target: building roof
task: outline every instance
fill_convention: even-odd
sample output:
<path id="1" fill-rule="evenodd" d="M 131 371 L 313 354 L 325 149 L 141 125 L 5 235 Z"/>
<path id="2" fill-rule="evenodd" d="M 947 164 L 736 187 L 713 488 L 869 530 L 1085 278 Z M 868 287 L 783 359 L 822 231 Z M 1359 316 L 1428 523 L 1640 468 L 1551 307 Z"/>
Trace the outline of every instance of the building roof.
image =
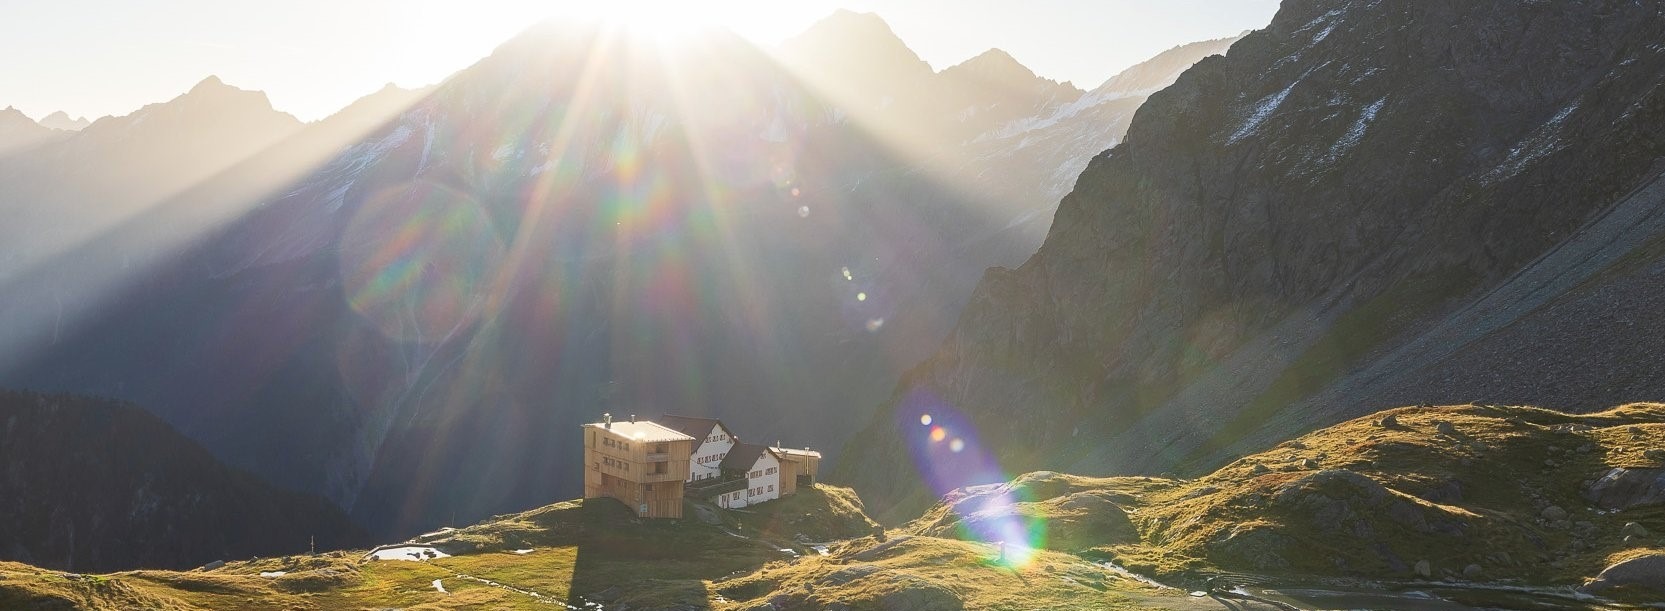
<path id="1" fill-rule="evenodd" d="M 807 449 L 798 449 L 778 447 L 770 447 L 777 454 L 789 458 L 821 458 L 820 452 Z"/>
<path id="2" fill-rule="evenodd" d="M 603 423 L 591 423 L 583 426 L 606 429 L 613 433 L 632 440 L 642 442 L 662 442 L 691 440 L 695 438 L 678 431 L 651 421 L 613 421 L 610 427 Z"/>
<path id="3" fill-rule="evenodd" d="M 732 429 L 723 424 L 719 419 L 668 414 L 663 414 L 658 421 L 664 425 L 688 435 L 696 439 L 691 451 L 697 453 L 705 440 L 710 434 L 714 427 L 719 426 L 732 437 Z"/>
<path id="4" fill-rule="evenodd" d="M 759 444 L 736 443 L 720 463 L 720 469 L 748 470 L 755 465 L 761 456 L 766 452 L 780 459 L 775 453 L 766 446 Z"/>

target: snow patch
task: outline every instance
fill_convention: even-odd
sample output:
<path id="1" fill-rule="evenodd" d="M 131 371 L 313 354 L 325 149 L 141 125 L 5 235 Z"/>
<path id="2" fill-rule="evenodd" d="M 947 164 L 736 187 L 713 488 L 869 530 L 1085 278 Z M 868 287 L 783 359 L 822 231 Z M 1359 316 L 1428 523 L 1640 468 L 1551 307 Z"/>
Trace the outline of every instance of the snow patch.
<path id="1" fill-rule="evenodd" d="M 434 558 L 445 558 L 451 556 L 433 547 L 425 545 L 401 545 L 396 546 L 377 548 L 366 555 L 364 559 L 412 561 L 423 561 Z"/>
<path id="2" fill-rule="evenodd" d="M 1505 161 L 1492 171 L 1483 177 L 1482 183 L 1487 185 L 1511 178 L 1524 171 L 1526 167 L 1539 160 L 1565 148 L 1566 144 L 1559 136 L 1565 121 L 1579 106 L 1576 102 L 1563 109 L 1530 134 L 1511 150 Z"/>
<path id="3" fill-rule="evenodd" d="M 434 579 L 432 582 L 432 587 L 440 593 L 444 594 L 448 594 L 442 583 L 442 579 Z"/>
<path id="4" fill-rule="evenodd" d="M 1336 28 L 1339 24 L 1339 22 L 1335 23 L 1332 23 L 1328 25 L 1314 36 L 1310 44 L 1318 44 L 1328 37 Z"/>
<path id="5" fill-rule="evenodd" d="M 1278 109 L 1301 79 L 1297 79 L 1282 90 L 1262 99 L 1248 116 L 1238 130 L 1228 139 L 1227 144 L 1233 144 L 1256 132 L 1261 125 Z"/>
<path id="6" fill-rule="evenodd" d="M 1370 125 L 1384 106 L 1387 100 L 1385 97 L 1365 107 L 1358 118 L 1344 135 L 1331 148 L 1326 161 L 1334 161 L 1343 155 L 1358 143 Z"/>
<path id="7" fill-rule="evenodd" d="M 286 571 L 263 571 L 259 573 L 259 577 L 268 578 L 272 578 L 281 577 L 288 574 Z"/>

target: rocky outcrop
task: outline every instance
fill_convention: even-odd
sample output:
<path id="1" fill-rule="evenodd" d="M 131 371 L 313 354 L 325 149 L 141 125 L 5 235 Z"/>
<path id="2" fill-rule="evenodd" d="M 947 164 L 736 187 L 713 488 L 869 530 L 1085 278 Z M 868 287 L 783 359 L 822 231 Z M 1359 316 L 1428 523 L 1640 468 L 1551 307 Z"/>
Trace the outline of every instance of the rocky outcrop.
<path id="1" fill-rule="evenodd" d="M 1044 246 L 1023 267 L 989 270 L 942 350 L 912 371 L 839 467 L 880 512 L 906 499 L 920 507 L 916 481 L 877 466 L 905 461 L 918 440 L 906 424 L 929 411 L 962 413 L 1008 470 L 1054 468 L 1095 473 L 1199 472 L 1296 432 L 1394 404 L 1469 401 L 1478 395 L 1545 393 L 1532 399 L 1570 407 L 1634 400 L 1665 390 L 1648 357 L 1621 366 L 1624 396 L 1616 396 L 1609 369 L 1566 364 L 1655 345 L 1651 335 L 1627 333 L 1604 313 L 1654 298 L 1643 275 L 1657 271 L 1646 231 L 1665 205 L 1650 195 L 1625 198 L 1650 178 L 1655 158 L 1665 153 L 1665 49 L 1655 45 L 1665 28 L 1657 7 L 1622 2 L 1409 4 L 1340 0 L 1290 0 L 1267 28 L 1247 35 L 1224 56 L 1203 60 L 1141 107 L 1123 144 L 1095 158 L 1060 205 Z M 1614 279 L 1632 273 L 1633 282 L 1552 318 L 1541 309 Z M 1540 360 L 1538 339 L 1581 330 L 1593 335 Z M 1516 333 L 1524 320 L 1558 329 Z M 1601 224 L 1610 206 L 1626 221 Z"/>
<path id="2" fill-rule="evenodd" d="M 1585 498 L 1597 506 L 1611 510 L 1622 510 L 1643 507 L 1665 505 L 1665 469 L 1641 469 L 1616 467 L 1603 474 L 1589 485 L 1585 492 Z"/>
<path id="3" fill-rule="evenodd" d="M 1665 553 L 1651 553 L 1629 558 L 1615 563 L 1605 568 L 1594 578 L 1584 585 L 1584 590 L 1605 595 L 1616 595 L 1624 597 L 1633 597 L 1637 600 L 1656 600 L 1660 596 L 1665 596 Z"/>

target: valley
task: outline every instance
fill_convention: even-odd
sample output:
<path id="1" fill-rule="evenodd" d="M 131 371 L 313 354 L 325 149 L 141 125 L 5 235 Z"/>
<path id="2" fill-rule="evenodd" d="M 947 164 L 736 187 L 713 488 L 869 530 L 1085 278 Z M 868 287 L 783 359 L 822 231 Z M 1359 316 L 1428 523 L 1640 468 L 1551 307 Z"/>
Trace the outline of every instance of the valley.
<path id="1" fill-rule="evenodd" d="M 422 535 L 406 543 L 410 558 L 371 560 L 364 550 L 233 561 L 208 569 L 180 572 L 146 570 L 97 575 L 64 574 L 13 563 L 0 564 L 0 603 L 8 608 L 151 609 L 515 608 L 634 609 L 1250 609 L 1333 608 L 1337 605 L 1404 608 L 1628 609 L 1659 599 L 1665 531 L 1665 404 L 1630 404 L 1587 416 L 1519 406 L 1473 405 L 1397 408 L 1304 435 L 1195 480 L 1136 477 L 1094 478 L 1043 471 L 953 492 L 924 514 L 895 529 L 877 529 L 852 491 L 824 484 L 744 512 L 690 507 L 697 520 L 640 520 L 610 498 L 567 502 Z"/>
<path id="2" fill-rule="evenodd" d="M 689 6 L 644 0 L 658 11 L 527 22 L 438 0 L 397 16 L 349 13 L 304 16 L 382 41 L 339 39 L 341 65 L 306 67 L 307 88 L 367 57 L 414 62 L 448 75 L 426 86 L 367 86 L 357 101 L 305 121 L 275 103 L 240 63 L 152 61 L 156 74 L 220 67 L 166 100 L 100 69 L 76 84 L 158 101 L 88 121 L 68 77 L 0 64 L 0 75 L 31 81 L 4 91 L 38 110 L 34 87 L 75 105 L 49 113 L 0 109 L 0 610 L 568 609 L 573 611 L 959 611 L 1073 609 L 1665 609 L 1665 2 L 1199 0 L 1208 12 L 1175 3 L 1081 3 L 1064 19 L 1051 7 L 897 0 L 896 21 L 834 4 L 760 7 L 676 32 L 649 25 Z M 179 22 L 97 30 L 135 56 L 200 45 L 170 32 L 254 32 L 247 65 L 308 50 L 307 35 L 199 6 Z M 40 66 L 109 50 L 83 28 L 42 29 Z M 1052 69 L 1118 66 L 1097 85 L 1053 78 Z M 431 22 L 422 54 L 390 58 L 416 23 Z M 0 19 L 0 49 L 35 34 Z M 790 25 L 765 42 L 751 28 L 769 16 Z"/>

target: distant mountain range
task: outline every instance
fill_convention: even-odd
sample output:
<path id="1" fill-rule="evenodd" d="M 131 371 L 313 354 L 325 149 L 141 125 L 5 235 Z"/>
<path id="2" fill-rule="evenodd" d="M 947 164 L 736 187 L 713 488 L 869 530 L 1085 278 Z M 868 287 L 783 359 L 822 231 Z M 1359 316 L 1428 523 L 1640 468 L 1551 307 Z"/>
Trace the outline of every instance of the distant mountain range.
<path id="1" fill-rule="evenodd" d="M 1018 268 L 989 270 L 951 336 L 934 357 L 909 372 L 887 405 L 845 451 L 838 471 L 883 515 L 906 516 L 935 496 L 893 465 L 916 454 L 922 413 L 961 421 L 1007 472 L 1046 468 L 1091 474 L 1199 474 L 1294 434 L 1395 405 L 1483 401 L 1584 410 L 1665 396 L 1660 337 L 1665 199 L 1660 173 L 1665 152 L 1665 16 L 1656 5 L 1621 3 L 1430 3 L 1286 1 L 1272 23 L 1232 45 L 1229 55 L 1204 59 L 1140 108 L 1122 144 L 1095 157 L 1060 206 L 1043 247 Z M 958 483 L 1000 478 L 989 472 Z"/>
<path id="2" fill-rule="evenodd" d="M 346 515 L 322 497 L 275 490 L 252 474 L 226 468 L 200 446 L 188 440 L 142 409 L 117 402 L 85 397 L 0 391 L 0 524 L 0 554 L 10 559 L 65 571 L 108 571 L 137 568 L 191 568 L 214 560 L 301 553 L 315 544 L 319 550 L 368 545 L 367 536 Z"/>
<path id="3" fill-rule="evenodd" d="M 533 29 L 430 91 L 384 90 L 319 123 L 305 124 L 272 109 L 264 95 L 208 79 L 179 98 L 34 145 L 0 168 L 0 269 L 0 385 L 94 393 L 143 404 L 230 464 L 289 487 L 325 494 L 384 536 L 522 508 L 578 494 L 577 446 L 561 441 L 598 413 L 677 411 L 736 419 L 775 438 L 832 451 L 852 435 L 902 372 L 943 339 L 985 267 L 1019 262 L 1039 244 L 1057 197 L 1093 154 L 1116 143 L 1138 104 L 1193 62 L 1231 46 L 1231 39 L 1180 46 L 1090 92 L 1039 77 L 999 50 L 935 73 L 876 17 L 841 11 L 770 53 L 735 37 L 716 36 L 673 57 L 642 53 L 622 34 L 591 26 L 549 24 Z"/>

